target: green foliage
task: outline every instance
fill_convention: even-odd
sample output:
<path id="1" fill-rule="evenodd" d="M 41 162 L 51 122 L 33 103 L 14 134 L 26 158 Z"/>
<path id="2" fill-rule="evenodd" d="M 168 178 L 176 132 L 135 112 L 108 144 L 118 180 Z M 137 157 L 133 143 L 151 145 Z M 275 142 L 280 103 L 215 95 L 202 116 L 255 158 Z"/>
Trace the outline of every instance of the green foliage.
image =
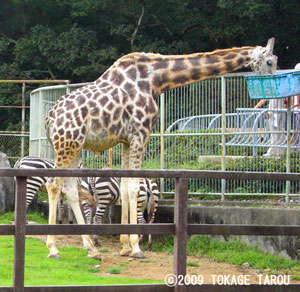
<path id="1" fill-rule="evenodd" d="M 298 44 L 299 26 L 296 21 L 300 15 L 299 2 L 295 0 L 284 1 L 238 0 L 206 0 L 202 1 L 168 0 L 145 1 L 141 0 L 112 1 L 108 0 L 73 0 L 69 1 L 43 0 L 4 1 L 1 6 L 0 16 L 1 20 L 0 37 L 0 71 L 1 79 L 69 79 L 73 82 L 83 82 L 95 80 L 120 56 L 133 51 L 156 52 L 166 54 L 183 54 L 210 51 L 219 48 L 248 45 L 264 45 L 272 35 L 276 38 L 275 52 L 279 57 L 279 67 L 284 68 L 292 68 L 300 59 Z M 20 116 L 18 111 L 3 108 L 0 120 L 3 129 L 10 127 L 20 130 Z M 0 90 L 0 103 L 7 105 L 20 105 L 20 86 L 10 85 L 14 91 Z M 218 94 L 212 92 L 210 101 L 218 99 Z M 194 108 L 204 108 L 201 104 Z M 176 101 L 176 97 L 170 104 Z"/>

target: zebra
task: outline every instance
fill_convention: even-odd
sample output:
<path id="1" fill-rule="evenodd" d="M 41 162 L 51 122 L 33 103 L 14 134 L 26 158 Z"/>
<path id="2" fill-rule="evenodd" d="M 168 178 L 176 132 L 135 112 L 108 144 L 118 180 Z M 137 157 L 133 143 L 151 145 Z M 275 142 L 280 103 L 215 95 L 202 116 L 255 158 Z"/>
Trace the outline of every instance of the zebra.
<path id="1" fill-rule="evenodd" d="M 81 198 L 81 202 L 83 209 L 83 213 L 85 218 L 86 224 L 103 224 L 103 218 L 107 208 L 109 212 L 109 223 L 112 224 L 114 220 L 114 213 L 115 205 L 119 202 L 120 196 L 119 178 L 111 177 L 83 177 L 81 183 L 79 191 L 79 195 Z M 95 246 L 100 246 L 98 235 L 93 235 L 94 242 Z M 110 168 L 107 165 L 104 169 Z"/>
<path id="2" fill-rule="evenodd" d="M 119 180 L 116 178 L 100 178 L 102 177 L 95 178 L 92 177 L 83 179 L 80 190 L 93 196 L 95 200 L 93 204 L 90 200 L 82 200 L 82 203 L 84 211 L 84 215 L 87 224 L 102 224 L 102 219 L 106 209 L 109 205 L 109 220 L 111 224 L 114 217 L 114 204 L 118 201 L 120 194 L 119 186 L 120 188 Z M 139 180 L 140 185 L 137 200 L 137 220 L 138 224 L 153 223 L 155 219 L 155 215 L 157 210 L 158 202 L 160 194 L 156 183 L 152 180 L 144 178 Z M 148 250 L 152 250 L 152 237 L 149 233 L 148 242 Z M 93 236 L 95 245 L 99 245 L 98 236 Z M 140 242 L 144 236 L 140 235 Z"/>
<path id="3" fill-rule="evenodd" d="M 154 222 L 159 200 L 160 194 L 158 186 L 154 180 L 149 179 L 145 178 L 140 180 L 140 186 L 137 199 L 137 221 L 139 224 L 152 223 Z M 148 236 L 148 250 L 151 251 L 152 249 L 152 236 L 150 233 Z M 140 236 L 140 242 L 143 238 L 143 235 Z M 146 219 L 145 217 L 146 214 Z"/>
<path id="4" fill-rule="evenodd" d="M 22 169 L 26 168 L 35 169 L 54 169 L 54 161 L 49 159 L 34 157 L 30 156 L 26 156 L 21 158 L 15 163 L 14 168 L 18 168 Z M 40 190 L 44 192 L 47 192 L 45 184 L 46 184 L 48 177 L 39 177 L 27 177 L 26 194 L 26 210 L 36 196 L 38 191 Z M 63 204 L 64 194 L 61 194 L 58 203 L 58 224 L 62 224 L 63 213 L 64 209 Z M 72 210 L 68 205 L 68 218 L 69 224 L 73 224 L 73 214 Z M 79 167 L 81 167 L 81 163 L 80 165 Z"/>

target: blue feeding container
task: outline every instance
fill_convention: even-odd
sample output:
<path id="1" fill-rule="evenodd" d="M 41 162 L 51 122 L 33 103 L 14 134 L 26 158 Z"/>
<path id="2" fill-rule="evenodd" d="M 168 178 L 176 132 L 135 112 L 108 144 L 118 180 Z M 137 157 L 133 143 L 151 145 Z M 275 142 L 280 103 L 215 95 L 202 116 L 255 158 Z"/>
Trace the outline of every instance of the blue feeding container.
<path id="1" fill-rule="evenodd" d="M 296 71 L 280 71 L 275 75 L 250 75 L 245 77 L 249 94 L 251 99 L 270 99 L 283 98 L 292 96 L 300 94 L 300 71 Z"/>

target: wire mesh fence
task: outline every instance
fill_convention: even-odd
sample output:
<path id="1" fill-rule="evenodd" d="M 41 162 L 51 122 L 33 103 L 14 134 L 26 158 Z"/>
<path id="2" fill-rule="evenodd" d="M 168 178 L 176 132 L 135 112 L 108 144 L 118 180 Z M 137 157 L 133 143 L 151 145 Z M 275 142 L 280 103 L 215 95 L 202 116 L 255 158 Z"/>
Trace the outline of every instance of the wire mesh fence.
<path id="1" fill-rule="evenodd" d="M 160 120 L 156 125 L 149 140 L 145 154 L 142 167 L 148 169 L 194 169 L 268 172 L 299 172 L 298 121 L 299 110 L 295 107 L 291 109 L 286 107 L 283 100 L 272 102 L 272 100 L 257 108 L 258 101 L 250 99 L 248 93 L 244 77 L 245 73 L 227 75 L 171 90 L 161 95 L 157 100 L 160 110 Z M 254 196 L 286 196 L 287 201 L 291 196 L 298 196 L 298 182 L 270 181 L 203 179 L 191 179 L 189 187 L 189 194 L 195 195 L 219 197 Z M 51 86 L 34 90 L 31 94 L 30 155 L 51 158 L 53 154 L 44 131 L 44 121 L 47 113 L 60 96 L 83 85 L 79 84 L 68 86 Z M 83 151 L 82 158 L 86 167 L 101 168 L 109 161 L 108 150 L 96 155 L 88 151 Z M 165 179 L 160 181 L 161 191 L 166 194 L 173 194 L 175 186 L 173 180 Z M 113 147 L 113 167 L 121 168 L 121 144 Z"/>
<path id="2" fill-rule="evenodd" d="M 2 152 L 6 154 L 11 166 L 13 167 L 14 163 L 21 157 L 29 154 L 29 133 L 22 134 L 14 132 L 0 132 L 0 152 Z"/>

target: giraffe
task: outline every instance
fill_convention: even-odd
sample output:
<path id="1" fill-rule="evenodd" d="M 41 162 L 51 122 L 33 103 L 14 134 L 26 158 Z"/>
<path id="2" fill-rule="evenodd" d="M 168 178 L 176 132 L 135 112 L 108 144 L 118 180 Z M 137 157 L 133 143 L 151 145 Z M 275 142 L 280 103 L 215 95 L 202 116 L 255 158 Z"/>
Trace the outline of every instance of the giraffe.
<path id="1" fill-rule="evenodd" d="M 122 169 L 140 169 L 143 155 L 151 131 L 159 117 L 159 109 L 154 99 L 165 91 L 250 66 L 255 73 L 262 74 L 271 74 L 276 69 L 277 59 L 273 54 L 274 39 L 272 37 L 266 47 L 256 46 L 236 47 L 229 49 L 216 50 L 212 52 L 190 54 L 186 55 L 165 55 L 139 52 L 128 54 L 120 58 L 96 80 L 77 90 L 61 97 L 49 112 L 46 121 L 46 128 L 47 136 L 54 149 L 55 155 L 55 168 L 62 168 L 77 167 L 81 150 L 86 149 L 97 152 L 108 149 L 119 143 L 123 143 L 122 156 Z M 72 178 L 61 178 L 50 178 L 47 182 L 50 206 L 49 215 L 49 224 L 54 224 L 56 219 L 56 207 L 61 188 L 69 188 L 64 191 L 69 199 L 78 223 L 84 225 L 84 220 L 80 214 L 76 184 Z M 137 206 L 138 178 L 123 178 L 121 182 L 122 218 L 122 224 L 128 223 L 128 214 L 132 225 L 137 223 Z M 120 239 L 122 247 L 119 255 L 143 258 L 144 254 L 140 251 L 138 235 L 133 234 L 129 235 L 121 234 Z M 61 257 L 55 245 L 55 238 L 52 234 L 47 237 L 47 246 L 50 251 L 49 257 Z M 85 235 L 83 239 L 85 247 L 89 250 L 89 257 L 100 257 L 89 237 Z"/>

